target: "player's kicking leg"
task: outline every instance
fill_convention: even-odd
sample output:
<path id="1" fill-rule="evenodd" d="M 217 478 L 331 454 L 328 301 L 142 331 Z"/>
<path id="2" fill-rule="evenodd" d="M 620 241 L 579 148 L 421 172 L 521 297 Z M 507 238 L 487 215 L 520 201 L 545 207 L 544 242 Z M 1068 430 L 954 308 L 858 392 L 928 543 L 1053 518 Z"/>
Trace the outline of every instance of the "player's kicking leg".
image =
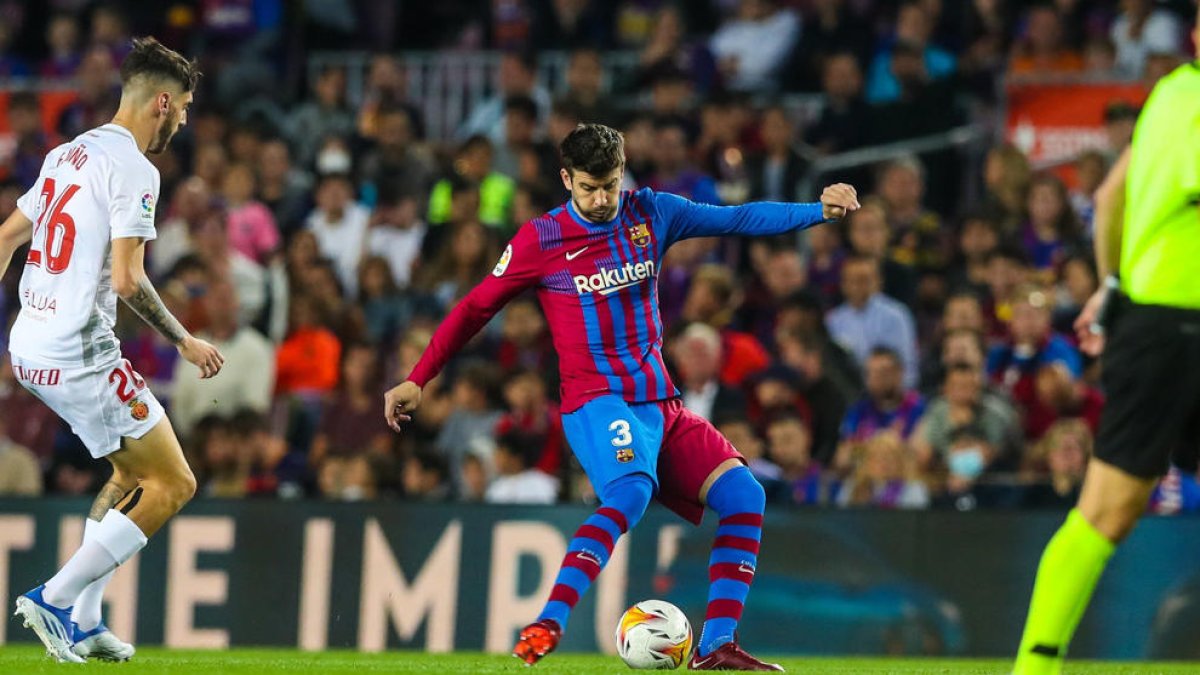
<path id="1" fill-rule="evenodd" d="M 110 631 L 102 621 L 102 605 L 104 590 L 114 574 L 115 569 L 87 586 L 76 599 L 71 618 L 71 630 L 74 643 L 72 651 L 79 656 L 109 661 L 127 661 L 132 658 L 135 652 L 133 645 L 123 642 Z M 99 524 L 109 510 L 137 486 L 137 479 L 122 472 L 114 466 L 110 479 L 99 491 L 85 522 L 84 543 L 94 538 Z"/>
<path id="2" fill-rule="evenodd" d="M 570 613 L 607 563 L 619 538 L 634 527 L 644 513 L 655 491 L 654 474 L 664 421 L 655 404 L 629 405 L 616 396 L 606 396 L 591 401 L 578 410 L 562 417 L 568 441 L 600 497 L 601 506 L 576 532 L 569 545 L 550 596 L 537 620 L 522 630 L 512 654 L 531 666 L 556 648 L 566 627 Z"/>
<path id="3" fill-rule="evenodd" d="M 70 626 L 73 606 L 87 587 L 111 572 L 145 546 L 148 539 L 193 496 L 196 483 L 168 420 L 163 416 L 153 429 L 139 439 L 123 438 L 121 449 L 108 456 L 118 473 L 136 479 L 136 486 L 106 512 L 93 528 L 94 532 L 53 578 L 17 599 L 17 613 L 45 645 L 52 656 L 61 662 L 84 662 L 83 658 L 72 651 L 74 641 Z"/>
<path id="4" fill-rule="evenodd" d="M 1094 457 L 1089 464 L 1078 506 L 1069 513 L 1066 521 L 1047 545 L 1039 565 L 1028 616 L 1014 669 L 1015 675 L 1048 675 L 1060 673 L 1069 643 L 1090 600 L 1093 591 L 1116 546 L 1131 532 L 1139 517 L 1145 510 L 1157 479 L 1137 477 Z"/>
<path id="5" fill-rule="evenodd" d="M 685 409 L 678 399 L 661 403 L 667 423 L 659 469 L 661 502 L 687 520 L 699 525 L 706 505 L 715 512 L 719 520 L 709 564 L 710 584 L 705 618 L 698 642 L 689 662 L 689 670 L 712 670 L 783 671 L 779 665 L 763 662 L 743 650 L 737 642 L 737 629 L 757 566 L 765 507 L 764 490 L 745 465 L 740 453 L 706 420 Z"/>

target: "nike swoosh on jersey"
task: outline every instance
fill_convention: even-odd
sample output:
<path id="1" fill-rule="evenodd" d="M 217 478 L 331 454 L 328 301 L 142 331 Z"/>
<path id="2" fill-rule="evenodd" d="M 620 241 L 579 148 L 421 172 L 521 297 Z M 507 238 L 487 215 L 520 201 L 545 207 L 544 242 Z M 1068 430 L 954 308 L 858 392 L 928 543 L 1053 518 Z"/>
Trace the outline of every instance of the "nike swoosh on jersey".
<path id="1" fill-rule="evenodd" d="M 582 248 L 576 251 L 572 252 L 568 252 L 564 255 L 568 261 L 574 260 L 577 257 L 589 249 L 590 245 Z"/>

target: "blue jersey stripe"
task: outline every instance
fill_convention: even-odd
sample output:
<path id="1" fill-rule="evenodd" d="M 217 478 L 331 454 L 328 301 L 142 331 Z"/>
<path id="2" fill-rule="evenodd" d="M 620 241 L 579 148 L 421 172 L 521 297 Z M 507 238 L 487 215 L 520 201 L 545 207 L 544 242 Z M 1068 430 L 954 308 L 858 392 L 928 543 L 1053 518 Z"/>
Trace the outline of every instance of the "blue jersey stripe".
<path id="1" fill-rule="evenodd" d="M 646 347 L 646 358 L 655 374 L 656 384 L 655 398 L 662 399 L 668 397 L 667 384 L 668 378 L 659 361 L 653 354 L 657 350 L 655 345 L 648 341 L 651 330 L 650 321 L 658 322 L 658 289 L 657 278 L 650 280 L 649 289 L 639 288 L 641 306 L 651 311 L 640 311 L 639 327 L 645 326 L 645 331 L 639 331 L 639 344 Z M 653 229 L 656 225 L 652 216 L 653 210 L 646 210 L 640 200 L 631 199 L 630 200 L 640 217 L 645 219 L 649 228 Z M 656 235 L 653 250 L 648 246 L 641 249 L 641 260 L 649 260 L 652 252 L 658 253 L 658 242 L 662 240 Z M 656 270 L 661 264 L 661 255 L 655 255 Z M 661 336 L 661 326 L 656 334 Z"/>
<path id="2" fill-rule="evenodd" d="M 603 338 L 598 315 L 593 294 L 579 295 L 579 302 L 584 318 L 589 344 L 603 344 Z M 597 368 L 597 372 L 606 377 L 611 391 L 616 392 L 622 391 L 621 380 L 615 373 L 606 356 L 602 355 L 597 357 L 593 351 L 593 360 Z"/>
<path id="3" fill-rule="evenodd" d="M 626 310 L 620 299 L 621 292 L 616 292 L 604 298 L 612 317 L 614 336 L 614 350 L 631 377 L 635 386 L 635 395 L 640 399 L 644 398 L 646 386 L 645 379 L 641 374 L 637 363 L 628 349 L 628 337 L 626 329 L 624 314 Z M 622 264 L 619 259 L 615 258 L 600 263 L 618 267 Z"/>
<path id="4" fill-rule="evenodd" d="M 614 320 L 619 323 L 619 331 L 623 338 L 619 337 L 616 347 L 619 353 L 623 352 L 622 357 L 623 361 L 630 365 L 635 386 L 635 395 L 638 400 L 646 400 L 648 393 L 648 380 L 633 350 L 630 338 L 627 334 L 627 330 L 624 312 L 633 312 L 633 321 L 638 340 L 637 345 L 643 344 L 644 335 L 640 329 L 637 314 L 639 310 L 636 298 L 626 306 L 624 299 L 626 293 L 618 292 L 608 297 L 611 306 L 620 307 L 621 317 L 614 310 Z M 621 260 L 620 264 L 636 261 L 631 249 L 632 247 L 625 235 L 628 224 L 625 217 L 628 208 L 622 210 L 616 235 L 618 251 L 613 251 Z M 632 299 L 634 292 L 627 293 Z M 639 288 L 640 284 L 633 288 Z"/>

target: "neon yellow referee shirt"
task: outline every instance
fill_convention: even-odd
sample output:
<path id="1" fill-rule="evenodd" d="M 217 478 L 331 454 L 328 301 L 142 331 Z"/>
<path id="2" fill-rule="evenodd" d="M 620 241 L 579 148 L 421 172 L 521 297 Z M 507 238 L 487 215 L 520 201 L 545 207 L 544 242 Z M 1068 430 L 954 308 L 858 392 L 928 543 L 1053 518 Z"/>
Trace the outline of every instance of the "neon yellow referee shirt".
<path id="1" fill-rule="evenodd" d="M 1125 216 L 1120 266 L 1122 288 L 1135 303 L 1200 309 L 1200 62 L 1194 62 L 1180 67 L 1159 81 L 1147 101 L 1135 127 L 1127 179 Z"/>

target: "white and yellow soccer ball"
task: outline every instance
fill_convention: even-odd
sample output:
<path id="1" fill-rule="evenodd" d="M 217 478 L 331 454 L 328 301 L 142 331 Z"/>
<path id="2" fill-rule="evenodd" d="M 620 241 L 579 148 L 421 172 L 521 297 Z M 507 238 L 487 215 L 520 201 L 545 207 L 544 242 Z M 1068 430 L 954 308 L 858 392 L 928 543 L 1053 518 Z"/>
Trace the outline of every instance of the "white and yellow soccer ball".
<path id="1" fill-rule="evenodd" d="M 693 643 L 693 632 L 685 614 L 673 604 L 659 600 L 647 600 L 638 603 L 629 608 L 620 619 L 615 634 L 616 647 L 622 660 L 632 669 L 676 669 L 689 657 Z"/>

